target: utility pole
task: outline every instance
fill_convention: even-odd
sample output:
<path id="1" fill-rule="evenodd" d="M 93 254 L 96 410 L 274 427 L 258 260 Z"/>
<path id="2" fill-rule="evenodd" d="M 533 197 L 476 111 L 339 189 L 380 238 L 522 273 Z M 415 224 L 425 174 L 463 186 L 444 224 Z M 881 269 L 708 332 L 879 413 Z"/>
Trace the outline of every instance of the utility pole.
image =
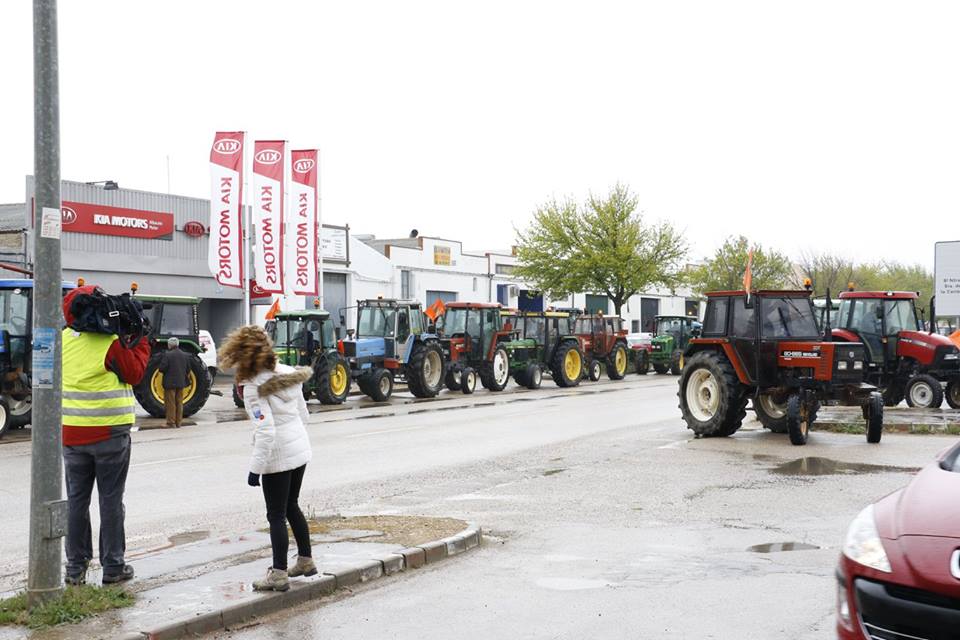
<path id="1" fill-rule="evenodd" d="M 34 233 L 33 352 L 31 497 L 29 543 L 28 605 L 32 607 L 59 596 L 62 590 L 61 565 L 61 539 L 66 529 L 66 504 L 62 499 L 61 418 L 61 331 L 62 323 L 61 298 L 61 212 L 57 26 L 57 0 L 34 0 L 34 152 L 35 156 Z"/>

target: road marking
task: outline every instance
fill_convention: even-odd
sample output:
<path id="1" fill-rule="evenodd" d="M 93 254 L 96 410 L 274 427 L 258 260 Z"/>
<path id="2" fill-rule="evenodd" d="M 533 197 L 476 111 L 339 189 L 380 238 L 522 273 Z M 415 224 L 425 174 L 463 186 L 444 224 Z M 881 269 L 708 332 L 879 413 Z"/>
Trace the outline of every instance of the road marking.
<path id="1" fill-rule="evenodd" d="M 204 458 L 207 456 L 189 456 L 191 457 L 186 457 L 163 460 L 140 463 L 134 464 L 130 467 L 137 467 L 154 465 L 185 461 L 194 460 Z"/>
<path id="2" fill-rule="evenodd" d="M 421 425 L 412 427 L 392 429 L 349 435 L 345 436 L 345 438 L 357 438 L 378 435 L 422 429 L 433 425 Z"/>

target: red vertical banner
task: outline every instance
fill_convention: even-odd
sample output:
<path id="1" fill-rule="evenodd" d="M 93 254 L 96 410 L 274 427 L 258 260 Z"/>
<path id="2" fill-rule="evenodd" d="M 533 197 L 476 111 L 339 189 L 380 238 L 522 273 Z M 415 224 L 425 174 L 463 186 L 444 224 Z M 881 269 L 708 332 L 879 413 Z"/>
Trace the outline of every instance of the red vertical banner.
<path id="1" fill-rule="evenodd" d="M 287 274 L 292 292 L 298 295 L 319 296 L 319 240 L 320 226 L 318 206 L 318 150 L 292 150 L 291 155 L 291 205 L 289 209 L 287 228 L 288 247 Z"/>
<path id="2" fill-rule="evenodd" d="M 244 273 L 242 203 L 243 158 L 244 132 L 216 132 L 210 153 L 211 187 L 208 262 L 209 269 L 219 283 L 224 286 L 241 288 L 245 286 Z"/>
<path id="3" fill-rule="evenodd" d="M 256 237 L 255 254 L 255 268 L 257 282 L 264 292 L 280 294 L 284 293 L 284 198 L 286 141 L 257 141 L 255 143 L 253 158 L 253 191 L 251 199 Z"/>

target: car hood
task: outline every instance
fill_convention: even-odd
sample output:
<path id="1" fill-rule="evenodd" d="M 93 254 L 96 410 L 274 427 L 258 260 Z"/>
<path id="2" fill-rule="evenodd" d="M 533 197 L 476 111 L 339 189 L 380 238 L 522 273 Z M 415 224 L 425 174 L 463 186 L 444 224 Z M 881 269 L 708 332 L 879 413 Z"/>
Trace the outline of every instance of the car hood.
<path id="1" fill-rule="evenodd" d="M 875 506 L 875 515 L 878 531 L 883 538 L 893 540 L 906 536 L 922 536 L 960 539 L 960 494 L 960 474 L 942 469 L 938 461 L 926 466 L 915 476 L 908 486 L 880 500 Z"/>

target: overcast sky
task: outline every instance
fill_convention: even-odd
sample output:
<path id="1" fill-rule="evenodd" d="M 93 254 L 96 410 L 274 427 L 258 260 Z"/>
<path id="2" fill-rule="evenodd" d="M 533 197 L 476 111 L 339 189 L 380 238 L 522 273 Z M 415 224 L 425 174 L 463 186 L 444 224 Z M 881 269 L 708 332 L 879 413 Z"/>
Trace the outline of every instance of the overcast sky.
<path id="1" fill-rule="evenodd" d="M 424 234 L 463 240 L 467 248 L 506 248 L 513 242 L 513 225 L 525 225 L 535 206 L 549 197 L 604 192 L 618 180 L 633 187 L 648 218 L 670 220 L 687 232 L 696 258 L 712 251 L 726 235 L 739 233 L 792 254 L 805 250 L 844 252 L 864 260 L 887 258 L 932 266 L 934 240 L 960 238 L 960 84 L 958 80 L 960 2 L 731 1 L 581 2 L 380 2 L 167 0 L 163 2 L 60 0 L 62 177 L 79 181 L 115 179 L 124 187 L 167 191 L 169 156 L 171 192 L 207 198 L 209 146 L 215 130 L 247 130 L 252 138 L 286 138 L 296 147 L 320 147 L 323 220 L 382 237 L 405 236 L 414 227 Z M 0 7 L 0 51 L 2 87 L 0 202 L 24 201 L 24 176 L 32 171 L 32 3 L 21 0 Z"/>

